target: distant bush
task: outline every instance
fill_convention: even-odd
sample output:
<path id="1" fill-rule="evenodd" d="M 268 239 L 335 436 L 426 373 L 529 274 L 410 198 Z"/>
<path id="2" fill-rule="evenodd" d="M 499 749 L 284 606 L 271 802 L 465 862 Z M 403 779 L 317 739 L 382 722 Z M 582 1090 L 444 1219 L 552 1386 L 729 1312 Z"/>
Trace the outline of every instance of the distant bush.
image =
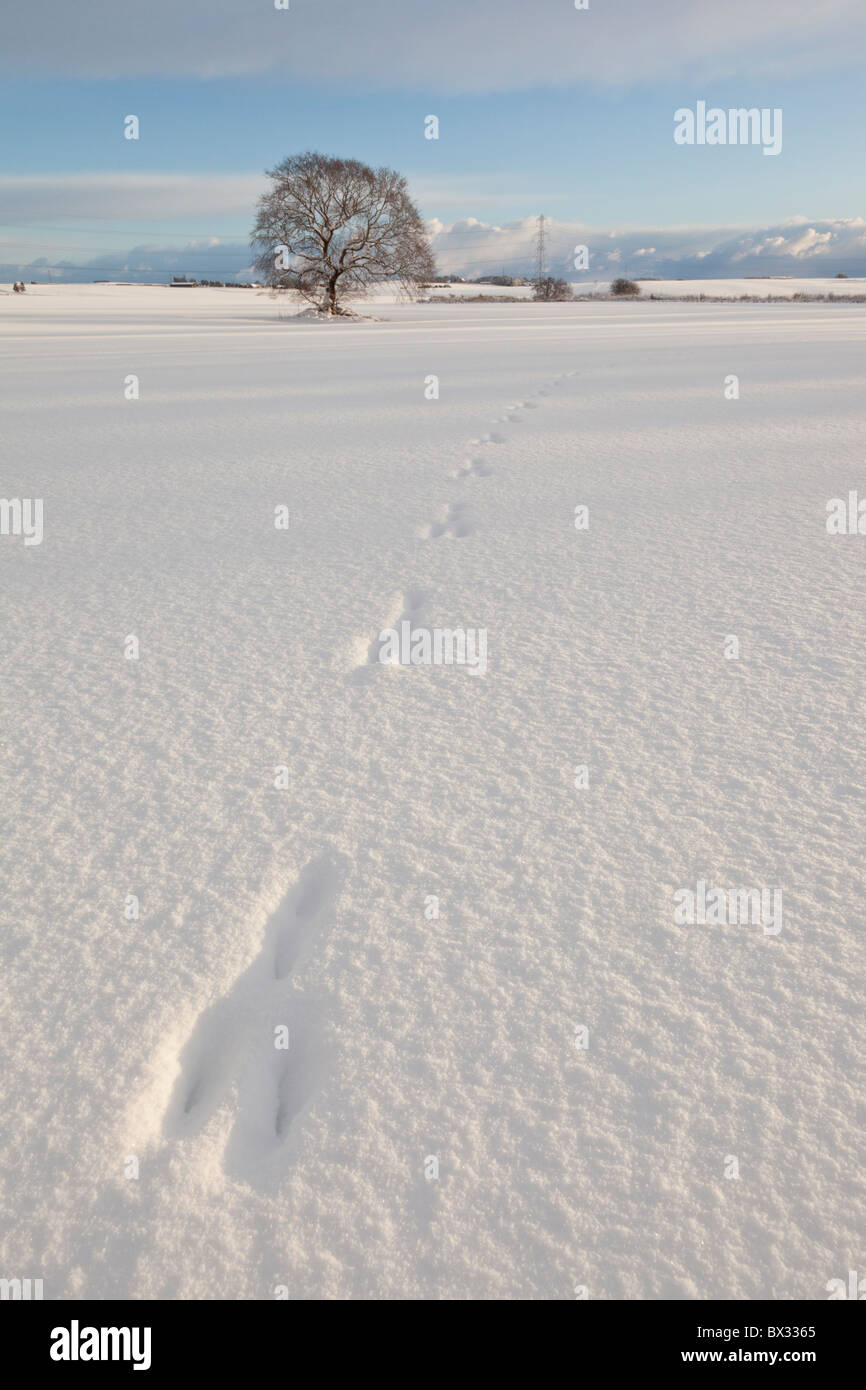
<path id="1" fill-rule="evenodd" d="M 641 294 L 641 288 L 637 283 L 625 278 L 617 278 L 611 283 L 610 290 L 611 295 L 619 297 L 622 296 L 635 296 Z"/>
<path id="2" fill-rule="evenodd" d="M 537 301 L 565 301 L 574 299 L 573 292 L 570 284 L 563 279 L 551 277 L 545 277 L 533 282 L 533 299 Z"/>
<path id="3" fill-rule="evenodd" d="M 843 272 L 838 272 L 835 278 L 848 278 L 847 274 Z"/>

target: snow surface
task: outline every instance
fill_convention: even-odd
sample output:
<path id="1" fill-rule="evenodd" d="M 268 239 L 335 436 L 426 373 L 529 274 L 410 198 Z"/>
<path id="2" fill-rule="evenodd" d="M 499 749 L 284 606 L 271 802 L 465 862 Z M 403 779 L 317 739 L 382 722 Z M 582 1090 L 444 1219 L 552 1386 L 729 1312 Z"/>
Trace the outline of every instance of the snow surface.
<path id="1" fill-rule="evenodd" d="M 44 1279 L 48 1298 L 290 1298 L 572 1299 L 580 1285 L 594 1298 L 826 1298 L 826 1281 L 862 1268 L 863 575 L 866 537 L 827 535 L 826 501 L 865 486 L 864 308 L 821 305 L 388 305 L 380 322 L 298 323 L 258 291 L 41 285 L 0 301 L 4 426 L 2 496 L 44 498 L 44 543 L 2 535 L 3 909 L 0 1273 Z M 404 615 L 431 625 L 488 629 L 488 671 L 371 663 L 378 632 Z M 782 887 L 785 925 L 776 937 L 755 926 L 676 926 L 673 893 L 701 879 L 718 886 Z M 140 921 L 124 919 L 127 894 L 140 897 Z M 740 376 L 740 400 L 723 395 L 729 373 Z M 140 378 L 140 400 L 123 398 L 128 375 Z M 577 505 L 590 507 L 589 530 L 574 529 Z M 274 528 L 277 505 L 290 507 L 289 530 Z M 277 1026 L 289 1027 L 289 1051 L 273 1047 Z"/>
<path id="2" fill-rule="evenodd" d="M 859 278 L 798 278 L 780 277 L 725 279 L 642 280 L 632 276 L 644 296 L 657 295 L 675 298 L 695 297 L 703 294 L 708 297 L 737 299 L 741 296 L 791 298 L 796 294 L 850 296 L 866 295 L 866 280 Z M 493 296 L 523 300 L 532 299 L 532 286 L 502 286 L 456 283 L 431 287 L 430 298 Z M 611 282 L 607 280 L 593 281 L 586 278 L 572 282 L 575 293 L 607 293 Z"/>

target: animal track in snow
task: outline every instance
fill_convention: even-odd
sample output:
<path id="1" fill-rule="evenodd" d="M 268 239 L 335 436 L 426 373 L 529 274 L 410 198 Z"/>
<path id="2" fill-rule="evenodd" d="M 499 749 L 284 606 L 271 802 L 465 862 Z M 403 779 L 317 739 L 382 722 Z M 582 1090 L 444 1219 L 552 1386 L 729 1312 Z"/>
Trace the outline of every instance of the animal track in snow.
<path id="1" fill-rule="evenodd" d="M 506 436 L 498 432 L 489 432 L 481 436 L 470 440 L 469 443 L 469 448 L 482 447 L 492 444 L 502 444 L 508 441 Z"/>
<path id="2" fill-rule="evenodd" d="M 503 417 L 506 423 L 518 423 L 523 421 L 526 417 L 520 412 L 539 408 L 537 403 L 530 400 L 524 400 L 513 403 L 506 408 L 506 415 Z"/>
<path id="3" fill-rule="evenodd" d="M 167 1137 L 181 1137 L 203 1126 L 219 1105 L 234 1098 L 236 1111 L 226 1151 L 236 1169 L 243 1174 L 248 1163 L 267 1156 L 288 1134 L 292 1121 L 314 1093 L 323 1062 L 318 1037 L 318 1014 L 288 980 L 298 963 L 309 951 L 315 938 L 327 927 L 346 874 L 346 863 L 340 854 L 325 854 L 310 862 L 268 920 L 260 952 L 226 995 L 204 1010 L 181 1053 L 180 1073 L 163 1125 Z M 277 1026 L 288 1029 L 288 1049 L 274 1046 Z"/>
<path id="4" fill-rule="evenodd" d="M 475 458 L 471 459 L 466 459 L 462 465 L 450 475 L 455 478 L 478 477 L 485 477 L 490 476 L 492 470 L 482 458 Z"/>
<path id="5" fill-rule="evenodd" d="M 366 655 L 354 671 L 352 678 L 357 684 L 371 679 L 376 668 L 390 663 L 380 661 L 381 640 L 379 634 L 386 629 L 393 629 L 399 632 L 402 622 L 407 621 L 414 626 L 420 623 L 429 602 L 428 595 L 422 589 L 412 586 L 405 591 L 402 601 L 402 606 L 396 606 L 386 621 L 382 623 L 373 640 L 367 647 Z"/>
<path id="6" fill-rule="evenodd" d="M 273 914 L 269 927 L 274 943 L 274 974 L 277 981 L 285 978 L 292 970 L 311 938 L 315 935 L 335 896 L 337 885 L 334 874 L 320 865 L 314 872 L 312 868 L 307 869 Z"/>
<path id="7" fill-rule="evenodd" d="M 452 504 L 443 518 L 429 524 L 422 535 L 422 539 L 435 539 L 443 537 L 464 538 L 473 535 L 476 527 L 467 514 L 467 503 L 462 502 Z"/>

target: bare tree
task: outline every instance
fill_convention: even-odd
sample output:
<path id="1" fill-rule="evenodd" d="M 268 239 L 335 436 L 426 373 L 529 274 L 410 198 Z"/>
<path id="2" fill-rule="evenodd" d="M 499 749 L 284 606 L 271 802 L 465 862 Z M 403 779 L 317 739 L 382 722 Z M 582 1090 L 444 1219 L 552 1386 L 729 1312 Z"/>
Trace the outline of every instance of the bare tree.
<path id="1" fill-rule="evenodd" d="M 533 283 L 533 299 L 547 301 L 563 301 L 572 300 L 574 296 L 571 285 L 563 279 L 548 276 L 536 279 Z"/>
<path id="2" fill-rule="evenodd" d="M 310 152 L 287 158 L 267 173 L 273 184 L 260 200 L 252 240 L 257 267 L 268 284 L 277 289 L 292 289 L 327 314 L 342 314 L 347 296 L 363 294 L 370 282 L 392 279 L 408 289 L 435 275 L 435 264 L 420 214 L 409 195 L 405 177 L 388 168 L 373 169 L 359 162 Z"/>

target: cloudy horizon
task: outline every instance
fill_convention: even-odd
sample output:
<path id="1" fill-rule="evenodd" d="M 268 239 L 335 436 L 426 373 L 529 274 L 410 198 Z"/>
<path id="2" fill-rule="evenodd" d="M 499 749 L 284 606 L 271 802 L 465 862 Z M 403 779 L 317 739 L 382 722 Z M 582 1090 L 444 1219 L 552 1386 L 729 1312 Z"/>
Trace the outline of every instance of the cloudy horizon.
<path id="1" fill-rule="evenodd" d="M 587 288 L 623 273 L 636 279 L 817 278 L 840 275 L 855 278 L 866 277 L 866 219 L 823 223 L 795 217 L 787 223 L 760 229 L 653 228 L 617 230 L 546 220 L 547 260 L 550 271 Z M 258 279 L 247 245 L 215 237 L 174 247 L 143 243 L 125 251 L 103 252 L 82 262 L 51 262 L 45 255 L 26 262 L 0 263 L 0 279 L 22 278 L 64 283 L 115 280 L 161 283 L 176 275 L 199 279 L 251 281 Z M 528 276 L 533 272 L 533 240 L 537 225 L 534 217 L 499 226 L 471 218 L 449 224 L 427 222 L 439 272 L 471 280 L 483 275 Z M 589 249 L 589 266 L 585 271 L 573 268 L 573 247 L 584 244 Z"/>

